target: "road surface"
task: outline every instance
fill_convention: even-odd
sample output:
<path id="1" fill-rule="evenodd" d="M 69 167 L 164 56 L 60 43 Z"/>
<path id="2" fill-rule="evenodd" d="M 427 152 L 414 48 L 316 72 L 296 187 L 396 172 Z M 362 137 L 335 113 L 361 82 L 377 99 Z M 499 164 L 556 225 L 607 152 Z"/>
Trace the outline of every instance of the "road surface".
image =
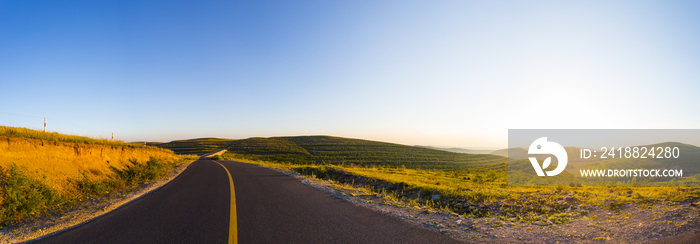
<path id="1" fill-rule="evenodd" d="M 32 243 L 249 243 L 455 243 L 456 241 L 444 235 L 423 229 L 336 198 L 305 185 L 294 178 L 275 171 L 254 165 L 231 161 L 198 160 L 190 165 L 183 173 L 160 189 L 88 223 L 70 230 L 37 241 Z M 232 203 L 229 173 L 232 180 L 235 199 Z"/>

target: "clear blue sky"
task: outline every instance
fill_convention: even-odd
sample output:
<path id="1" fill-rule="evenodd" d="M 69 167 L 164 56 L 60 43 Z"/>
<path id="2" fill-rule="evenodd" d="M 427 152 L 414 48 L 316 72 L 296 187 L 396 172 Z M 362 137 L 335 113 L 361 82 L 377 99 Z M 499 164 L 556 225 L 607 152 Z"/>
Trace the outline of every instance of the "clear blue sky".
<path id="1" fill-rule="evenodd" d="M 508 128 L 700 128 L 700 5 L 696 2 L 636 1 L 244 1 L 0 1 L 0 124 L 41 129 L 42 117 L 49 117 L 49 128 L 64 133 L 89 134 L 76 129 L 61 129 L 61 121 L 116 134 L 117 139 L 128 141 L 163 141 L 201 137 L 244 138 L 256 136 L 330 135 L 423 145 L 500 148 L 507 146 Z"/>

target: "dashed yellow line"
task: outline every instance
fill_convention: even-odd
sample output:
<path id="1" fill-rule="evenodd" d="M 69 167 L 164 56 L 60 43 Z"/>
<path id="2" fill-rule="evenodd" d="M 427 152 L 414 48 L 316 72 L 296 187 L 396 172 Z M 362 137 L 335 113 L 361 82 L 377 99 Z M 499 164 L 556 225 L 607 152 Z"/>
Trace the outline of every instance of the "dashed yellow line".
<path id="1" fill-rule="evenodd" d="M 222 164 L 218 162 L 214 161 L 216 163 L 222 166 L 226 171 L 229 179 L 230 185 L 231 196 L 230 207 L 230 216 L 229 229 L 228 244 L 238 244 L 237 233 L 237 219 L 236 208 L 235 193 L 234 186 L 231 175 L 227 168 Z"/>

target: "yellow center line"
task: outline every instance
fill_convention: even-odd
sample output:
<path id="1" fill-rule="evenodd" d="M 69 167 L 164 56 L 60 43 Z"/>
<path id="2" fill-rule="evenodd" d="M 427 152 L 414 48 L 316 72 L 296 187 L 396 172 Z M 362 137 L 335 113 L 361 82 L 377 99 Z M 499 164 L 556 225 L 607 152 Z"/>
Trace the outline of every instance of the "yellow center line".
<path id="1" fill-rule="evenodd" d="M 228 241 L 229 244 L 236 244 L 238 243 L 237 234 L 237 219 L 236 208 L 235 193 L 233 181 L 230 173 L 226 167 L 222 164 L 218 162 L 214 161 L 216 163 L 222 166 L 226 171 L 227 172 L 230 184 L 231 195 L 230 212 L 229 232 Z"/>

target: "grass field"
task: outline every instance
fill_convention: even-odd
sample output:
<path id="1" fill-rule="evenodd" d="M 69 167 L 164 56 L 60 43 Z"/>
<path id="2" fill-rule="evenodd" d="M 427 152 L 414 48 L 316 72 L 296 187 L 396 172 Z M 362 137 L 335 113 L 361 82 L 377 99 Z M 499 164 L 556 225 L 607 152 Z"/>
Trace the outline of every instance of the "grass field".
<path id="1" fill-rule="evenodd" d="M 587 209 L 591 207 L 600 207 L 613 211 L 631 204 L 641 207 L 648 207 L 660 203 L 688 203 L 700 199 L 700 188 L 682 187 L 642 187 L 620 186 L 599 187 L 591 186 L 541 186 L 537 187 L 509 186 L 507 179 L 507 165 L 503 157 L 488 155 L 465 155 L 403 145 L 333 137 L 278 137 L 274 138 L 254 138 L 236 141 L 224 154 L 216 159 L 234 159 L 289 170 L 320 179 L 330 180 L 339 185 L 365 192 L 382 195 L 389 199 L 407 202 L 412 205 L 427 207 L 428 211 L 441 211 L 446 210 L 469 217 L 493 217 L 505 220 L 530 223 L 540 221 L 550 221 L 554 223 L 566 223 L 576 218 L 594 218 Z"/>

